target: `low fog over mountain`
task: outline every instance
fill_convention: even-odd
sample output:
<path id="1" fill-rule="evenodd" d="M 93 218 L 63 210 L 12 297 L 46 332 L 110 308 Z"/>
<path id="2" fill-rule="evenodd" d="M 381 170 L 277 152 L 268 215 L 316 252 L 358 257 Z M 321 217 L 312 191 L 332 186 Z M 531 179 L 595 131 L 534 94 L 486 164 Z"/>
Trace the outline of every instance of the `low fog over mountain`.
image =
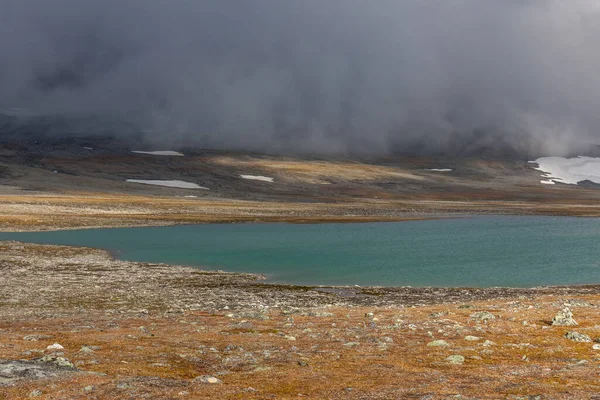
<path id="1" fill-rule="evenodd" d="M 148 143 L 271 151 L 333 153 L 361 153 L 420 152 L 467 153 L 485 148 L 529 154 L 561 154 L 583 150 L 600 138 L 600 51 L 600 7 L 595 0 L 375 0 L 174 0 L 0 0 L 0 112 L 6 115 L 0 125 L 0 136 L 38 130 L 52 134 L 111 133 L 128 137 L 142 132 Z"/>

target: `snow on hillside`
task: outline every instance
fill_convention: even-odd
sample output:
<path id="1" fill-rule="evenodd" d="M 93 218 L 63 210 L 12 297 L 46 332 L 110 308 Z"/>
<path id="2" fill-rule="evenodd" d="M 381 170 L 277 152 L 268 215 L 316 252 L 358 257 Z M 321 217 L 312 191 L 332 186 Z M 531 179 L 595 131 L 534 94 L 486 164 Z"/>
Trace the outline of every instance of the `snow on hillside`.
<path id="1" fill-rule="evenodd" d="M 263 181 L 272 183 L 274 180 L 274 178 L 270 177 L 263 176 L 247 175 L 240 175 L 240 178 L 244 179 L 253 180 Z"/>
<path id="2" fill-rule="evenodd" d="M 600 158 L 580 156 L 575 158 L 553 157 L 542 157 L 530 162 L 539 164 L 535 169 L 544 172 L 544 180 L 541 181 L 542 184 L 552 184 L 556 183 L 573 184 L 587 180 L 596 183 L 600 183 Z"/>
<path id="3" fill-rule="evenodd" d="M 179 152 L 173 151 L 132 151 L 132 153 L 162 156 L 184 156 L 184 154 Z"/>
<path id="4" fill-rule="evenodd" d="M 188 189 L 200 189 L 209 190 L 208 188 L 200 186 L 194 183 L 177 180 L 145 180 L 131 179 L 127 179 L 126 182 L 132 183 L 136 183 L 150 185 L 169 187 Z"/>

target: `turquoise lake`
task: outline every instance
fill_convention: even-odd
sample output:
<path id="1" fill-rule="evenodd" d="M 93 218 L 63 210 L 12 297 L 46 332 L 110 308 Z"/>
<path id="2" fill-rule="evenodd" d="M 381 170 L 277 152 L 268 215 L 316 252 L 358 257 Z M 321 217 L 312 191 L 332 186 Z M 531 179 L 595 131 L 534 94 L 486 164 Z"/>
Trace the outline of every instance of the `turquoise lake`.
<path id="1" fill-rule="evenodd" d="M 205 269 L 263 273 L 271 282 L 316 285 L 453 286 L 500 286 L 529 287 L 533 286 L 600 283 L 600 219 L 588 218 L 502 216 L 481 217 L 389 223 L 332 224 L 299 225 L 293 224 L 256 224 L 194 225 L 148 228 L 120 228 L 28 233 L 0 233 L 0 240 L 17 240 L 27 242 L 95 247 L 110 250 L 118 259 L 199 266 Z"/>

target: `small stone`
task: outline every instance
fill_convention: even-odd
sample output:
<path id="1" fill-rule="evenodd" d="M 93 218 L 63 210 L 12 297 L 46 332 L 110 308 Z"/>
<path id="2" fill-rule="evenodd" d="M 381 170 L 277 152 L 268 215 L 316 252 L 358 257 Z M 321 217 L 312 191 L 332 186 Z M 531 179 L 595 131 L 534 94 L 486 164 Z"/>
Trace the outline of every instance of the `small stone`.
<path id="1" fill-rule="evenodd" d="M 600 350 L 600 344 L 594 344 L 592 347 L 593 350 Z"/>
<path id="2" fill-rule="evenodd" d="M 195 378 L 193 381 L 194 383 L 211 384 L 221 384 L 222 382 L 221 380 L 213 376 L 205 375 L 204 376 L 200 376 Z"/>
<path id="3" fill-rule="evenodd" d="M 348 347 L 355 347 L 360 345 L 360 343 L 358 342 L 350 342 L 343 344 L 343 346 Z"/>
<path id="4" fill-rule="evenodd" d="M 369 313 L 365 313 L 365 318 L 374 318 L 374 313 L 372 312 L 367 312 Z"/>
<path id="5" fill-rule="evenodd" d="M 30 398 L 42 396 L 41 395 L 44 393 L 40 390 L 36 390 L 38 389 L 31 391 L 29 395 Z"/>
<path id="6" fill-rule="evenodd" d="M 285 335 L 287 336 L 284 336 L 285 339 L 291 341 L 296 341 L 296 338 L 293 336 Z"/>
<path id="7" fill-rule="evenodd" d="M 496 343 L 492 341 L 488 340 L 486 340 L 482 345 L 485 347 L 490 347 L 496 345 Z"/>
<path id="8" fill-rule="evenodd" d="M 479 341 L 480 339 L 481 338 L 474 336 L 470 336 L 470 335 L 463 338 L 467 341 Z"/>
<path id="9" fill-rule="evenodd" d="M 565 334 L 565 338 L 577 342 L 592 342 L 591 338 L 587 335 L 580 333 L 572 331 L 570 331 Z"/>
<path id="10" fill-rule="evenodd" d="M 426 345 L 429 347 L 449 347 L 450 345 L 449 343 L 443 340 L 437 340 L 430 342 Z"/>
<path id="11" fill-rule="evenodd" d="M 89 385 L 91 386 L 87 386 L 83 389 L 84 391 L 85 392 L 92 392 L 95 388 L 96 387 Z"/>
<path id="12" fill-rule="evenodd" d="M 463 364 L 465 360 L 465 357 L 461 355 L 452 355 L 448 357 L 447 356 L 446 361 L 451 364 L 458 365 Z"/>
<path id="13" fill-rule="evenodd" d="M 124 383 L 120 383 L 118 384 L 117 384 L 116 388 L 122 390 L 130 389 L 134 386 L 129 385 L 131 384 Z"/>
<path id="14" fill-rule="evenodd" d="M 55 343 L 46 347 L 47 350 L 63 350 L 64 348 L 63 346 L 58 343 Z"/>
<path id="15" fill-rule="evenodd" d="M 304 360 L 298 360 L 297 362 L 299 366 L 303 367 L 307 367 L 308 366 L 308 362 Z"/>
<path id="16" fill-rule="evenodd" d="M 553 319 L 552 324 L 552 325 L 557 326 L 575 326 L 579 324 L 573 319 L 573 315 L 569 307 L 566 307 L 559 311 Z"/>

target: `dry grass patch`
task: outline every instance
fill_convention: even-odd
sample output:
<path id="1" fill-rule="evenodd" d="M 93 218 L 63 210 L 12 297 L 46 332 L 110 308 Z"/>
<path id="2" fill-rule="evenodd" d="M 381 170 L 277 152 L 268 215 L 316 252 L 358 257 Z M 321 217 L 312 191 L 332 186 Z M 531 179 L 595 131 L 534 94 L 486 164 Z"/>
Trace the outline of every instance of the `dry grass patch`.
<path id="1" fill-rule="evenodd" d="M 245 157 L 243 159 L 223 156 L 209 158 L 210 163 L 243 169 L 265 171 L 287 180 L 316 184 L 325 184 L 331 181 L 363 181 L 395 178 L 416 181 L 427 180 L 423 176 L 412 173 L 400 168 L 346 161 L 308 161 L 289 159 L 277 159 Z"/>

